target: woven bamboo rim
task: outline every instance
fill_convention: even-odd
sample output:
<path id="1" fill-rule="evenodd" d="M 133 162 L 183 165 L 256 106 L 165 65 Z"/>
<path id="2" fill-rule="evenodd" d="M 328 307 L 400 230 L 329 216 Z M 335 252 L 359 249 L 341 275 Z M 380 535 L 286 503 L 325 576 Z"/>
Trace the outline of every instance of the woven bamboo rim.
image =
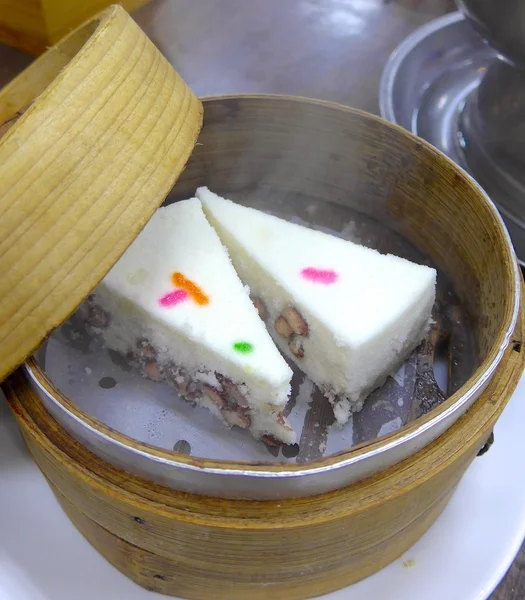
<path id="1" fill-rule="evenodd" d="M 36 349 L 46 336 L 69 316 L 116 262 L 165 198 L 190 156 L 202 124 L 202 104 L 122 7 L 112 6 L 73 32 L 44 54 L 0 92 L 0 124 L 23 107 L 30 106 L 18 120 L 3 129 L 0 148 L 0 381 Z"/>

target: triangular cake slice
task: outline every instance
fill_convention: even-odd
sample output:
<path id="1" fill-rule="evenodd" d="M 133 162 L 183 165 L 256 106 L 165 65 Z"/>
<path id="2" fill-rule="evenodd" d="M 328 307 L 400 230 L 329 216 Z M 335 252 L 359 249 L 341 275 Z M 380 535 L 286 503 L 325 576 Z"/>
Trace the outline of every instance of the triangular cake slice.
<path id="1" fill-rule="evenodd" d="M 436 270 L 390 255 L 382 255 L 377 251 L 278 218 L 224 199 L 204 188 L 198 188 L 197 195 L 210 222 L 227 248 L 239 276 L 250 288 L 254 304 L 258 307 L 275 341 L 286 355 L 298 365 L 331 401 L 337 421 L 344 424 L 352 413 L 361 409 L 365 398 L 399 368 L 408 355 L 423 339 L 430 321 L 435 296 Z"/>
<path id="2" fill-rule="evenodd" d="M 290 392 L 291 371 L 273 342 L 250 299 L 249 292 L 239 279 L 219 238 L 204 216 L 200 202 L 194 198 L 159 209 L 137 238 L 96 289 L 84 307 L 88 324 L 102 336 L 105 346 L 122 354 L 148 378 L 169 383 L 184 397 L 206 407 L 228 424 L 250 429 L 254 437 L 269 442 L 295 443 L 296 436 L 282 413 Z"/>

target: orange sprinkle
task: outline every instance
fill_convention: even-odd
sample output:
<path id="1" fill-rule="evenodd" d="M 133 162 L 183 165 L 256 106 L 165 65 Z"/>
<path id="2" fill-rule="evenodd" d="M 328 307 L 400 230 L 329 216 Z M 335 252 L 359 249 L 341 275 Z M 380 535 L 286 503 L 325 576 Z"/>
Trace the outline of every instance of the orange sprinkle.
<path id="1" fill-rule="evenodd" d="M 194 283 L 190 280 L 186 279 L 183 274 L 179 272 L 172 273 L 172 280 L 175 286 L 185 290 L 197 304 L 202 305 L 206 305 L 210 302 L 208 296 L 204 294 L 200 288 Z"/>

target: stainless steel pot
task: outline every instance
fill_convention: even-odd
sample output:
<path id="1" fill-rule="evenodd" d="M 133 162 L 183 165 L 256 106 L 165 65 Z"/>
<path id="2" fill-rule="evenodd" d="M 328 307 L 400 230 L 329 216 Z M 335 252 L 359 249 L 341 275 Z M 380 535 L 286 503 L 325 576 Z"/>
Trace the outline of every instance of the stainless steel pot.
<path id="1" fill-rule="evenodd" d="M 473 0 L 456 0 L 457 6 L 474 25 L 491 46 L 501 53 L 504 58 L 520 68 L 525 68 L 525 2 L 521 0 Z"/>

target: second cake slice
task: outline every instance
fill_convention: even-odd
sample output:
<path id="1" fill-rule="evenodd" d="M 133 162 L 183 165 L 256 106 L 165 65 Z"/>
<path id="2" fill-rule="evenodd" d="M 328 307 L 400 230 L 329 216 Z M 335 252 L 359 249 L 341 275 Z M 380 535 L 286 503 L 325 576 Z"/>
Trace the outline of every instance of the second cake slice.
<path id="1" fill-rule="evenodd" d="M 204 212 L 228 249 L 234 265 L 241 279 L 250 286 L 253 299 L 275 340 L 285 354 L 299 366 L 332 402 L 336 419 L 344 424 L 352 412 L 360 410 L 367 395 L 400 367 L 407 356 L 423 338 L 428 327 L 435 296 L 436 270 L 390 255 L 383 255 L 376 251 L 321 232 L 309 229 L 221 198 L 206 188 L 198 188 L 197 195 L 203 204 Z"/>

